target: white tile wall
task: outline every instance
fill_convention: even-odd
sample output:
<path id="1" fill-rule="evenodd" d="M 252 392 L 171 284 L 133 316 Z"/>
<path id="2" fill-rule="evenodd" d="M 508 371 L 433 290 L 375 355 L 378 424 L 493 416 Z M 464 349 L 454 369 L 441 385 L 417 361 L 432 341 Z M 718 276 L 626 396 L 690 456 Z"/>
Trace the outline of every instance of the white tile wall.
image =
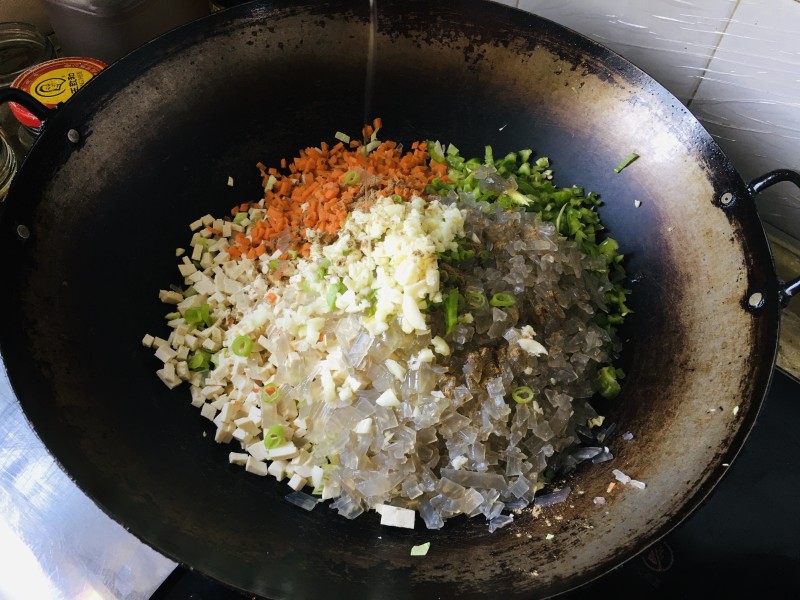
<path id="1" fill-rule="evenodd" d="M 614 50 L 650 74 L 690 108 L 714 137 L 746 180 L 775 168 L 800 169 L 800 0 L 550 0 L 518 0 L 517 6 L 571 28 Z M 765 222 L 800 241 L 800 191 L 789 184 L 783 184 L 765 192 L 758 200 L 760 214 Z"/>

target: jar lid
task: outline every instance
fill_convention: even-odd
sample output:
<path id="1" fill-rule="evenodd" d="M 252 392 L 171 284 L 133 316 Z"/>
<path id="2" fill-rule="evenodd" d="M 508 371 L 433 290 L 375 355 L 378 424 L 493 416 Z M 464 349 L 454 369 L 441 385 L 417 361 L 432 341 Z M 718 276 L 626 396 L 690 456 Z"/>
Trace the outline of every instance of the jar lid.
<path id="1" fill-rule="evenodd" d="M 93 77 L 108 65 L 104 62 L 93 58 L 77 57 L 64 57 L 38 64 L 26 70 L 17 77 L 11 85 L 27 93 L 50 109 L 65 102 Z M 41 127 L 41 121 L 23 106 L 13 102 L 9 102 L 9 106 L 14 115 L 23 125 L 34 128 Z"/>

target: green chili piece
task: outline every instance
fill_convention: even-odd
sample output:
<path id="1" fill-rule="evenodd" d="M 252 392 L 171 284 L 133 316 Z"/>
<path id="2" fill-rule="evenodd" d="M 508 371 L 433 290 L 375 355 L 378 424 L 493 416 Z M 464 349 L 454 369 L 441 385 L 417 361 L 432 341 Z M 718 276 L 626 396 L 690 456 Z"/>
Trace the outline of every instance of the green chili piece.
<path id="1" fill-rule="evenodd" d="M 234 339 L 230 346 L 231 351 L 236 355 L 242 357 L 247 357 L 251 351 L 253 346 L 253 342 L 248 336 L 239 336 Z"/>

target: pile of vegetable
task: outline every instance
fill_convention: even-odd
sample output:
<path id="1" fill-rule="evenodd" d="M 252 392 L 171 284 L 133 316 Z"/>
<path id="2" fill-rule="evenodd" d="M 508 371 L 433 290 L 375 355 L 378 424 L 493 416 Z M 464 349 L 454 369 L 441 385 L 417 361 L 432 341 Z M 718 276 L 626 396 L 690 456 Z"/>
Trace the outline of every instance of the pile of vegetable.
<path id="1" fill-rule="evenodd" d="M 365 143 L 337 133 L 337 144 L 306 149 L 280 170 L 259 165 L 264 177 L 265 199 L 236 207 L 229 218 L 203 217 L 192 223 L 191 253 L 181 256 L 182 286 L 160 291 L 161 300 L 176 306 L 168 315 L 169 339 L 146 335 L 144 341 L 164 363 L 157 375 L 171 388 L 188 381 L 194 406 L 216 425 L 215 441 L 240 445 L 229 459 L 252 473 L 288 481 L 295 502 L 309 509 L 322 499 L 349 519 L 371 509 L 381 512 L 382 523 L 413 528 L 416 513 L 434 530 L 456 515 L 485 516 L 491 531 L 512 521 L 514 510 L 542 500 L 537 492 L 584 460 L 602 461 L 608 450 L 584 444 L 603 420 L 588 402 L 595 393 L 611 399 L 620 391 L 621 372 L 612 365 L 620 349 L 615 330 L 628 312 L 621 255 L 615 240 L 602 234 L 596 194 L 554 186 L 548 160 L 525 150 L 496 159 L 488 146 L 482 159 L 462 157 L 456 146 L 416 141 L 406 153 L 400 144 L 377 140 L 378 122 L 364 130 Z"/>

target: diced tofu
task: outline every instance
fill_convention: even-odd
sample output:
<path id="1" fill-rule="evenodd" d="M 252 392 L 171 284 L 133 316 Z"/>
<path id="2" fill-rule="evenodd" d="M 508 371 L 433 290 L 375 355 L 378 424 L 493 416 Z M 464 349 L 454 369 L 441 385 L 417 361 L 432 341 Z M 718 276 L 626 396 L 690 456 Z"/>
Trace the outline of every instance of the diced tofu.
<path id="1" fill-rule="evenodd" d="M 183 300 L 183 295 L 177 292 L 169 290 L 159 290 L 159 299 L 163 302 L 169 304 L 177 304 Z"/>
<path id="2" fill-rule="evenodd" d="M 149 348 L 152 347 L 153 343 L 155 339 L 152 335 L 148 334 L 147 334 L 143 337 L 142 341 L 142 345 Z"/>
<path id="3" fill-rule="evenodd" d="M 217 411 L 211 404 L 203 404 L 201 411 L 201 415 L 209 420 L 213 421 L 216 415 Z"/>
<path id="4" fill-rule="evenodd" d="M 232 435 L 235 428 L 231 424 L 224 423 L 218 427 L 215 434 L 215 442 L 220 443 L 229 443 L 232 439 Z"/>
<path id="5" fill-rule="evenodd" d="M 262 461 L 267 461 L 269 458 L 268 452 L 261 440 L 249 444 L 246 448 L 247 452 L 251 455 L 257 460 Z"/>
<path id="6" fill-rule="evenodd" d="M 281 446 L 268 450 L 270 460 L 289 459 L 293 458 L 299 455 L 299 450 L 294 443 L 290 442 Z"/>
<path id="7" fill-rule="evenodd" d="M 413 529 L 415 522 L 415 512 L 414 510 L 386 505 L 379 505 L 374 508 L 381 516 L 381 525 L 399 527 Z"/>
<path id="8" fill-rule="evenodd" d="M 286 461 L 279 460 L 275 460 L 271 462 L 268 468 L 268 472 L 279 481 L 283 480 L 285 476 L 285 470 L 287 465 Z"/>
<path id="9" fill-rule="evenodd" d="M 155 356 L 165 363 L 177 357 L 177 352 L 168 346 L 162 346 L 155 352 Z"/>
<path id="10" fill-rule="evenodd" d="M 298 475 L 299 474 L 294 474 L 288 483 L 289 487 L 290 487 L 296 491 L 300 490 L 306 485 L 307 479 Z"/>
<path id="11" fill-rule="evenodd" d="M 244 466 L 250 455 L 243 453 L 229 452 L 229 463 L 232 464 L 240 465 Z"/>
<path id="12" fill-rule="evenodd" d="M 252 456 L 248 456 L 246 460 L 245 467 L 245 471 L 261 476 L 266 476 L 268 473 L 268 467 L 266 463 L 256 460 Z"/>

